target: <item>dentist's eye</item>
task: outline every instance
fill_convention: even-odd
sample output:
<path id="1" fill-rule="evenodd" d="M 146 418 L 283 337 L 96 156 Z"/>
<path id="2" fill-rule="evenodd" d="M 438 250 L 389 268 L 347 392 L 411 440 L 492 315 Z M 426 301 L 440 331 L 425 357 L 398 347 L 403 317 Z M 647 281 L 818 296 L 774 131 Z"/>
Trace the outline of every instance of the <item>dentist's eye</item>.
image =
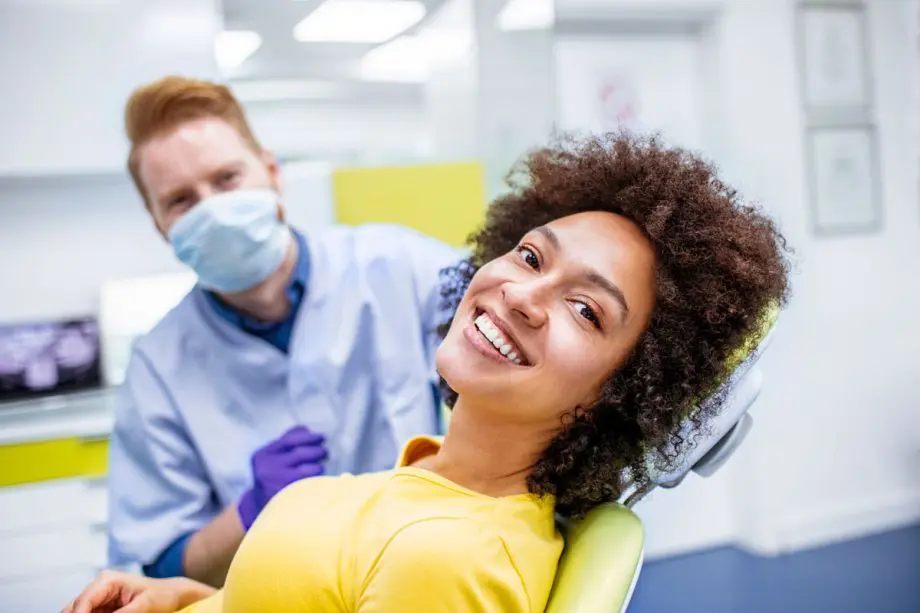
<path id="1" fill-rule="evenodd" d="M 575 302 L 576 309 L 580 315 L 592 323 L 596 328 L 600 329 L 600 321 L 595 311 L 588 305 L 582 302 Z"/>
<path id="2" fill-rule="evenodd" d="M 534 269 L 539 269 L 539 259 L 533 250 L 525 246 L 522 245 L 517 247 L 517 252 L 527 265 Z"/>

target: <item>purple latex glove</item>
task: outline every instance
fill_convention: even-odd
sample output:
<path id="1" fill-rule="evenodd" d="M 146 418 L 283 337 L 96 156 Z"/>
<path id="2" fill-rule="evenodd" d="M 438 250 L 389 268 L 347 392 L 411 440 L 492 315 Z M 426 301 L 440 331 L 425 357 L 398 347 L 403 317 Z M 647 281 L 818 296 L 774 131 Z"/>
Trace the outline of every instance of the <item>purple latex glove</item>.
<path id="1" fill-rule="evenodd" d="M 303 426 L 296 426 L 285 433 L 279 438 L 254 453 L 251 460 L 254 486 L 242 496 L 238 505 L 238 510 L 244 529 L 248 531 L 258 515 L 273 496 L 286 486 L 301 479 L 322 475 L 324 471 L 322 462 L 327 458 L 327 452 L 323 435 L 311 431 Z"/>

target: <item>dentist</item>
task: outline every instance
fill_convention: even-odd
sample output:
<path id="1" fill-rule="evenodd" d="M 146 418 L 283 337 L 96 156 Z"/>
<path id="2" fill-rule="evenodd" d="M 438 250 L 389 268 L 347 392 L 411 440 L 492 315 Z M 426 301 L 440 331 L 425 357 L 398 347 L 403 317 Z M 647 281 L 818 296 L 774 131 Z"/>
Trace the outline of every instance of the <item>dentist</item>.
<path id="1" fill-rule="evenodd" d="M 258 143 L 237 100 L 221 85 L 171 76 L 137 89 L 128 100 L 125 118 L 131 150 L 127 166 L 157 230 L 171 245 L 177 257 L 197 273 L 198 283 L 135 347 L 118 398 L 109 465 L 110 501 L 109 534 L 111 566 L 139 564 L 150 577 L 186 576 L 214 586 L 222 585 L 230 562 L 245 533 L 268 501 L 289 483 L 322 474 L 387 470 L 406 439 L 439 429 L 434 356 L 439 301 L 438 272 L 461 258 L 460 251 L 400 226 L 375 225 L 306 231 L 285 224 L 281 175 L 275 158 Z"/>

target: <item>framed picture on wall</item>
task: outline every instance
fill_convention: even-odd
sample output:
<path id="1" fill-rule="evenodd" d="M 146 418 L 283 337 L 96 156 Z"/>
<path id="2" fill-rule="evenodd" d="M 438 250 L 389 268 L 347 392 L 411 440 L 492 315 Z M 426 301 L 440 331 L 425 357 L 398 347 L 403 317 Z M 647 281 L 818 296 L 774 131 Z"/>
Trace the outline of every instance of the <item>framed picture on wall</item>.
<path id="1" fill-rule="evenodd" d="M 805 103 L 811 110 L 831 107 L 840 108 L 864 108 L 870 105 L 869 69 L 865 9 L 860 2 L 838 3 L 802 3 L 799 12 L 799 31 L 802 68 L 802 81 Z"/>
<path id="2" fill-rule="evenodd" d="M 812 128 L 808 134 L 808 157 L 810 181 L 810 197 L 814 229 L 817 235 L 826 235 L 875 232 L 882 227 L 882 219 L 879 189 L 879 170 L 875 132 L 872 127 L 851 127 Z"/>

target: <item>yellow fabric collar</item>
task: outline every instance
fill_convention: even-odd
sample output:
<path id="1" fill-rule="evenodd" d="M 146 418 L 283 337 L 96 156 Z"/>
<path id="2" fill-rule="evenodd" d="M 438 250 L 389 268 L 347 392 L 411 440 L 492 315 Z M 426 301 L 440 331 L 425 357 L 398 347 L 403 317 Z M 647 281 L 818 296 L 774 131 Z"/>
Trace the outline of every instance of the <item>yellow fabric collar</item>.
<path id="1" fill-rule="evenodd" d="M 397 462 L 395 468 L 400 468 L 409 466 L 425 457 L 435 454 L 441 447 L 443 440 L 443 436 L 418 436 L 411 439 L 404 445 Z"/>

